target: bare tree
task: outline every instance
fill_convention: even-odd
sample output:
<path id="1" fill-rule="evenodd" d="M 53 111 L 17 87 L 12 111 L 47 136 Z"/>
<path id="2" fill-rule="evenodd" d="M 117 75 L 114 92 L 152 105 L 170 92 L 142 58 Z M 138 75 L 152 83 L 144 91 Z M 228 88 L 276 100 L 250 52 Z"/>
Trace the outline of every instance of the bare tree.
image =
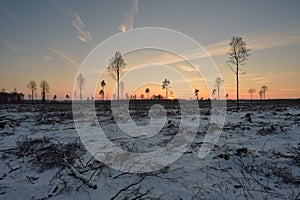
<path id="1" fill-rule="evenodd" d="M 212 94 L 213 98 L 214 97 L 216 93 L 216 89 L 213 89 Z"/>
<path id="2" fill-rule="evenodd" d="M 118 50 L 115 54 L 115 56 L 110 59 L 109 63 L 108 70 L 117 83 L 117 100 L 119 100 L 120 94 L 120 77 L 122 73 L 125 68 L 126 64 L 120 52 Z"/>
<path id="3" fill-rule="evenodd" d="M 236 36 L 234 37 L 232 37 L 231 41 L 229 44 L 231 48 L 230 49 L 228 52 L 229 57 L 227 61 L 229 63 L 235 66 L 235 70 L 232 66 L 231 68 L 233 72 L 234 72 L 236 76 L 237 88 L 236 92 L 237 104 L 237 110 L 239 110 L 239 77 L 240 71 L 239 67 L 242 65 L 246 64 L 246 62 L 248 58 L 250 55 L 250 53 L 249 53 L 251 49 L 248 49 L 245 41 L 243 41 L 242 37 Z"/>
<path id="4" fill-rule="evenodd" d="M 120 96 L 121 100 L 123 97 L 123 95 L 125 91 L 125 85 L 123 81 L 121 81 L 120 84 L 121 95 Z"/>
<path id="5" fill-rule="evenodd" d="M 77 80 L 77 85 L 79 89 L 80 95 L 80 102 L 82 99 L 82 90 L 83 90 L 86 83 L 86 81 L 82 74 L 80 73 L 77 77 L 76 82 Z"/>
<path id="6" fill-rule="evenodd" d="M 48 82 L 46 80 L 42 80 L 40 83 L 41 92 L 42 100 L 43 101 L 47 100 L 46 99 L 46 94 L 49 93 L 49 87 L 50 89 Z"/>
<path id="7" fill-rule="evenodd" d="M 260 100 L 262 100 L 263 92 L 261 89 L 259 92 Z"/>
<path id="8" fill-rule="evenodd" d="M 268 89 L 268 87 L 264 85 L 261 87 L 261 90 L 265 101 L 265 94 Z"/>
<path id="9" fill-rule="evenodd" d="M 99 92 L 100 98 L 101 96 L 103 101 L 104 99 L 104 90 L 102 88 Z"/>
<path id="10" fill-rule="evenodd" d="M 252 102 L 253 93 L 256 93 L 256 90 L 254 88 L 250 88 L 248 91 L 248 92 L 251 96 L 251 100 Z"/>
<path id="11" fill-rule="evenodd" d="M 223 82 L 223 81 L 219 76 L 217 79 L 216 77 L 216 81 L 215 79 L 217 89 L 218 101 L 220 98 L 219 94 L 220 90 L 220 87 Z"/>
<path id="12" fill-rule="evenodd" d="M 99 91 L 100 96 L 102 95 L 103 99 L 101 100 L 104 100 L 105 92 L 106 83 L 104 79 L 103 81 L 102 79 L 101 84 L 102 91 L 103 95 L 102 93 L 101 95 Z"/>
<path id="13" fill-rule="evenodd" d="M 198 97 L 199 89 L 195 89 L 195 91 L 194 92 L 197 99 L 198 101 Z"/>
<path id="14" fill-rule="evenodd" d="M 145 90 L 146 95 L 147 93 L 147 97 L 149 100 L 149 96 L 150 90 L 151 89 L 147 88 Z"/>
<path id="15" fill-rule="evenodd" d="M 37 85 L 36 81 L 32 80 L 27 84 L 27 89 L 28 87 L 31 91 L 31 97 L 30 95 L 32 103 L 33 103 L 34 92 L 37 90 Z"/>
<path id="16" fill-rule="evenodd" d="M 162 83 L 162 89 L 165 89 L 166 91 L 166 101 L 168 98 L 168 91 L 170 83 L 171 82 L 167 79 L 165 79 Z"/>

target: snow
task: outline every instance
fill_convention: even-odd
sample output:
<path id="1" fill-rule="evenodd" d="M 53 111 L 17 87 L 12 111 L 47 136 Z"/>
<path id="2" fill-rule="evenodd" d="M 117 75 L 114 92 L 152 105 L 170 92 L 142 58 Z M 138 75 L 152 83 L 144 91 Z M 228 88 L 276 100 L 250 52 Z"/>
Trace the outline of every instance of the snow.
<path id="1" fill-rule="evenodd" d="M 267 104 L 245 102 L 241 107 L 241 111 L 236 112 L 233 105 L 229 105 L 227 109 L 226 118 L 222 133 L 215 146 L 205 158 L 199 158 L 199 152 L 210 124 L 210 109 L 206 106 L 201 106 L 200 100 L 200 122 L 196 136 L 191 144 L 180 158 L 173 163 L 157 171 L 137 174 L 125 172 L 113 169 L 94 159 L 92 155 L 81 146 L 72 117 L 72 109 L 70 103 L 26 104 L 8 104 L 0 105 L 0 199 L 121 199 L 128 198 L 147 199 L 151 198 L 166 199 L 262 199 L 300 199 L 300 104 L 286 100 L 280 103 L 276 102 Z M 91 128 L 100 126 L 105 132 L 111 141 L 125 150 L 142 153 L 155 150 L 165 146 L 172 140 L 178 131 L 181 120 L 180 109 L 177 104 L 171 105 L 163 105 L 167 112 L 151 110 L 148 117 L 149 102 L 143 102 L 121 118 L 125 120 L 144 126 L 150 123 L 161 125 L 160 118 L 165 123 L 160 132 L 152 137 L 139 133 L 132 137 L 121 132 L 119 127 L 114 122 L 111 111 L 102 105 L 97 105 L 97 112 L 98 122 L 83 119 Z M 191 119 L 197 119 L 197 111 L 191 114 Z M 123 129 L 131 131 L 131 126 L 124 125 Z M 188 125 L 193 126 L 196 120 L 191 120 Z M 51 159 L 57 163 L 52 166 Z M 168 119 L 164 119 L 166 113 Z"/>

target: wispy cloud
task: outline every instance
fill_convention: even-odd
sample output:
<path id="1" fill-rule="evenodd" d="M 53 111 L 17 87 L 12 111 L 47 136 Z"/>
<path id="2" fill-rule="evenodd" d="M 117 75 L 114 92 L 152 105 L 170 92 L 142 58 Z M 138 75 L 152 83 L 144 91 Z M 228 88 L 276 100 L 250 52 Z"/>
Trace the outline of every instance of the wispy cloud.
<path id="1" fill-rule="evenodd" d="M 184 71 L 187 72 L 195 72 L 196 70 L 194 67 L 185 65 L 179 65 L 179 68 Z"/>
<path id="2" fill-rule="evenodd" d="M 134 22 L 134 18 L 135 16 L 138 12 L 138 0 L 133 0 L 133 1 L 132 5 L 131 10 L 130 12 L 125 14 L 123 18 L 122 24 L 119 27 L 119 29 L 123 32 L 127 31 L 125 30 L 129 30 L 133 29 Z"/>
<path id="3" fill-rule="evenodd" d="M 45 55 L 44 54 L 43 59 L 50 62 L 54 59 L 53 58 L 47 55 Z"/>
<path id="4" fill-rule="evenodd" d="M 261 77 L 255 77 L 251 80 L 256 81 L 264 80 L 266 78 L 263 76 L 259 76 Z"/>
<path id="5" fill-rule="evenodd" d="M 255 33 L 246 34 L 244 37 L 247 44 L 252 50 L 261 50 L 285 46 L 293 44 L 300 44 L 300 21 L 294 22 L 283 24 L 260 31 L 254 32 Z M 229 49 L 228 45 L 230 40 L 226 40 L 216 43 L 205 46 L 205 48 L 211 56 L 222 55 L 226 53 Z"/>
<path id="6" fill-rule="evenodd" d="M 55 1 L 57 7 L 60 12 L 64 15 L 68 17 L 73 18 L 72 23 L 73 26 L 78 33 L 78 34 L 77 38 L 81 41 L 83 42 L 87 42 L 93 39 L 90 32 L 86 27 L 80 16 L 74 10 L 67 8 L 63 7 L 58 1 Z"/>
<path id="7" fill-rule="evenodd" d="M 81 41 L 83 42 L 87 42 L 91 40 L 92 40 L 92 38 L 91 34 L 87 29 L 86 31 L 85 25 L 78 14 L 75 13 L 74 15 L 74 19 L 73 19 L 72 23 L 74 27 L 77 31 L 80 34 L 76 37 Z"/>
<path id="8" fill-rule="evenodd" d="M 14 43 L 10 41 L 6 40 L 2 40 L 3 45 L 10 49 L 15 50 L 13 51 L 17 51 L 22 50 L 18 47 L 16 47 L 18 46 Z"/>
<path id="9" fill-rule="evenodd" d="M 51 51 L 67 62 L 73 66 L 77 68 L 79 67 L 79 65 L 72 54 L 66 51 L 60 50 L 61 49 L 50 48 Z"/>
<path id="10" fill-rule="evenodd" d="M 270 82 L 268 79 L 267 81 L 265 76 L 258 76 L 260 77 L 255 77 L 251 79 L 257 84 L 264 84 Z"/>
<path id="11" fill-rule="evenodd" d="M 254 51 L 268 49 L 276 47 L 280 47 L 295 44 L 300 44 L 300 21 L 296 21 L 291 23 L 283 24 L 253 33 L 247 34 L 245 36 L 241 36 L 245 39 L 248 47 Z M 192 50 L 183 54 L 184 59 L 182 58 L 178 58 L 170 59 L 166 58 L 168 64 L 170 64 L 184 61 L 185 58 L 189 60 L 205 58 L 209 56 L 215 56 L 224 55 L 228 52 L 229 48 L 229 39 L 223 41 L 208 45 L 204 46 L 205 51 L 201 48 Z"/>

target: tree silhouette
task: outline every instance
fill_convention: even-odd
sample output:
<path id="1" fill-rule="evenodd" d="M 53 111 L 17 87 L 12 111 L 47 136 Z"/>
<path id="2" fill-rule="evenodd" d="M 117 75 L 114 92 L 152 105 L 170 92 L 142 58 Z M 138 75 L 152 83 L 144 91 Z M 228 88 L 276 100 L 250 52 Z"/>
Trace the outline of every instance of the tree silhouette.
<path id="1" fill-rule="evenodd" d="M 122 100 L 123 96 L 123 95 L 125 91 L 125 85 L 123 81 L 121 81 L 120 84 L 120 89 L 121 93 L 120 97 Z"/>
<path id="2" fill-rule="evenodd" d="M 268 87 L 264 85 L 261 87 L 261 90 L 265 101 L 265 94 L 268 89 Z"/>
<path id="3" fill-rule="evenodd" d="M 54 95 L 53 98 L 54 102 L 57 98 L 57 95 Z"/>
<path id="4" fill-rule="evenodd" d="M 212 94 L 213 98 L 214 97 L 216 93 L 216 89 L 213 89 Z"/>
<path id="5" fill-rule="evenodd" d="M 104 90 L 102 88 L 99 92 L 99 94 L 102 98 L 103 101 L 104 99 Z"/>
<path id="6" fill-rule="evenodd" d="M 171 82 L 167 79 L 165 79 L 162 83 L 162 89 L 165 89 L 166 91 L 166 101 L 168 98 L 168 90 L 170 83 Z"/>
<path id="7" fill-rule="evenodd" d="M 46 82 L 48 81 L 42 80 L 40 83 L 41 92 L 42 100 L 44 103 L 46 99 L 46 94 L 49 93 L 49 88 L 50 88 L 48 83 Z"/>
<path id="8" fill-rule="evenodd" d="M 115 56 L 110 59 L 109 63 L 108 70 L 111 74 L 111 75 L 117 83 L 117 100 L 119 100 L 120 88 L 120 77 L 126 65 L 122 56 L 120 52 L 118 50 L 115 54 Z"/>
<path id="9" fill-rule="evenodd" d="M 252 102 L 253 93 L 256 93 L 256 90 L 254 88 L 250 88 L 248 91 L 248 94 L 249 92 L 251 96 L 251 100 Z"/>
<path id="10" fill-rule="evenodd" d="M 80 102 L 82 99 L 82 90 L 83 90 L 86 83 L 86 81 L 82 74 L 80 73 L 77 77 L 76 81 L 77 83 L 78 89 L 79 87 L 80 95 Z"/>
<path id="11" fill-rule="evenodd" d="M 144 94 L 141 94 L 140 96 L 140 100 L 141 98 L 143 101 L 144 97 Z"/>
<path id="12" fill-rule="evenodd" d="M 260 100 L 262 100 L 263 92 L 261 89 L 259 92 Z"/>
<path id="13" fill-rule="evenodd" d="M 67 93 L 66 95 L 66 99 L 70 99 L 70 97 Z"/>
<path id="14" fill-rule="evenodd" d="M 27 89 L 28 87 L 31 91 L 31 95 L 30 97 L 31 99 L 32 104 L 33 102 L 34 93 L 37 89 L 37 85 L 36 81 L 32 80 L 27 84 Z"/>
<path id="15" fill-rule="evenodd" d="M 199 89 L 195 89 L 195 91 L 194 92 L 197 99 L 198 101 L 198 97 Z"/>
<path id="16" fill-rule="evenodd" d="M 101 86 L 103 94 L 102 95 L 104 101 L 105 91 L 106 84 L 105 80 L 102 80 L 101 82 Z M 101 95 L 99 91 L 100 97 Z"/>
<path id="17" fill-rule="evenodd" d="M 228 52 L 229 57 L 227 61 L 229 63 L 235 66 L 235 70 L 232 66 L 231 68 L 233 72 L 234 72 L 236 76 L 237 88 L 236 92 L 237 104 L 237 110 L 239 110 L 239 75 L 240 71 L 239 67 L 242 65 L 246 64 L 247 59 L 250 55 L 250 53 L 249 53 L 251 49 L 248 49 L 246 45 L 246 42 L 243 41 L 242 37 L 236 36 L 231 38 L 231 42 L 229 43 L 230 47 L 230 49 Z"/>
<path id="18" fill-rule="evenodd" d="M 149 100 L 149 96 L 150 90 L 151 89 L 147 88 L 145 90 L 146 95 L 147 93 L 147 97 Z"/>
<path id="19" fill-rule="evenodd" d="M 219 94 L 221 83 L 222 85 L 223 81 L 219 76 L 217 79 L 216 77 L 216 81 L 215 79 L 217 89 L 218 101 L 220 98 Z"/>

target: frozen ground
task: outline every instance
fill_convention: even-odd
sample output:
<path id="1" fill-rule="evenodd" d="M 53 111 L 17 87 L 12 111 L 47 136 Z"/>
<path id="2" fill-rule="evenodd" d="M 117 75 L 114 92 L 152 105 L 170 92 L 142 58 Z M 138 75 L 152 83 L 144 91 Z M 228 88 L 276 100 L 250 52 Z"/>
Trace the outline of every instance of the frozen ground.
<path id="1" fill-rule="evenodd" d="M 227 110 L 226 121 L 221 135 L 216 145 L 209 155 L 202 159 L 198 157 L 199 150 L 201 146 L 209 124 L 210 114 L 209 102 L 200 101 L 200 125 L 196 136 L 189 148 L 176 162 L 158 171 L 146 173 L 132 174 L 112 169 L 95 160 L 80 142 L 74 125 L 71 107 L 71 103 L 25 104 L 12 104 L 0 105 L 0 199 L 171 199 L 300 199 L 300 100 L 286 101 L 252 102 L 243 102 L 240 112 L 234 112 L 234 106 L 229 103 Z M 92 127 L 100 125 L 111 140 L 123 149 L 134 152 L 150 151 L 165 146 L 177 133 L 181 116 L 180 109 L 174 101 L 166 104 L 168 117 L 165 125 L 157 135 L 147 139 L 134 138 L 122 135 L 115 123 L 107 104 L 97 104 L 97 115 L 99 123 L 85 119 Z M 148 109 L 150 103 L 146 101 L 142 102 L 137 101 L 130 104 L 130 113 L 133 120 L 139 125 L 145 125 L 149 123 Z"/>

